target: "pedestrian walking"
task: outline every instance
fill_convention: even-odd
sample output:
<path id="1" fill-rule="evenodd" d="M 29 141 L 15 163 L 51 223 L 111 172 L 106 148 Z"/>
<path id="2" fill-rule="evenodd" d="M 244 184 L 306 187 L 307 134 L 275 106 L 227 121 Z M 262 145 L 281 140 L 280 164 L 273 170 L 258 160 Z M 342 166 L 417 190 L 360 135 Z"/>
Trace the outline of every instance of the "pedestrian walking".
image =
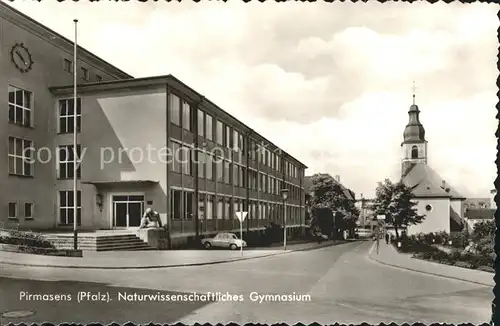
<path id="1" fill-rule="evenodd" d="M 389 243 L 390 236 L 388 232 L 386 232 L 385 237 L 386 244 L 390 244 Z"/>

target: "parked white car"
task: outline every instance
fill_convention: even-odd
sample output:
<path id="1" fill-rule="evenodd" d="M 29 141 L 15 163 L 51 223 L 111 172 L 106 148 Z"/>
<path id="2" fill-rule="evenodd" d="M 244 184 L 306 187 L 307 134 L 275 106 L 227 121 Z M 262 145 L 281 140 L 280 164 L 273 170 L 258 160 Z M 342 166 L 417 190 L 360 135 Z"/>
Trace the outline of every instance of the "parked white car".
<path id="1" fill-rule="evenodd" d="M 240 239 L 233 233 L 218 233 L 215 237 L 211 238 L 205 238 L 201 240 L 202 244 L 207 250 L 213 247 L 226 248 L 233 250 L 248 246 L 244 240 Z"/>

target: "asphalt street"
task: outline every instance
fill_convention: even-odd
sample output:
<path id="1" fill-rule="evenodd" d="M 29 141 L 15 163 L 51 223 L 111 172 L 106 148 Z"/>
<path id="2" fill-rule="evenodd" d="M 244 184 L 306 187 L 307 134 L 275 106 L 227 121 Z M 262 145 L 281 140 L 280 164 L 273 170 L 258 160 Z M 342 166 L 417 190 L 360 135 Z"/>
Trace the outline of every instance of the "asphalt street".
<path id="1" fill-rule="evenodd" d="M 489 321 L 493 293 L 490 287 L 414 272 L 383 265 L 369 259 L 367 254 L 373 242 L 352 242 L 325 248 L 226 264 L 146 270 L 107 270 L 44 268 L 0 265 L 0 309 L 3 315 L 1 324 L 25 322 L 45 322 L 60 323 L 69 321 L 82 323 L 97 322 L 173 323 L 179 321 L 189 325 L 197 322 L 224 323 L 235 322 L 241 324 L 252 322 L 270 323 L 283 322 L 294 324 L 298 322 L 311 323 L 378 323 L 382 322 L 411 323 L 419 322 L 426 323 L 438 322 L 479 324 Z M 27 294 L 62 294 L 71 295 L 71 300 L 54 301 L 26 300 Z M 95 294 L 96 301 L 86 300 L 78 302 L 78 292 Z M 277 295 L 294 295 L 295 302 L 278 301 Z M 193 300 L 193 294 L 201 295 L 209 292 L 214 294 L 216 302 L 211 298 L 199 297 Z M 145 293 L 155 296 L 145 301 L 140 300 Z M 161 295 L 171 299 L 161 301 Z M 132 301 L 124 301 L 124 295 Z"/>

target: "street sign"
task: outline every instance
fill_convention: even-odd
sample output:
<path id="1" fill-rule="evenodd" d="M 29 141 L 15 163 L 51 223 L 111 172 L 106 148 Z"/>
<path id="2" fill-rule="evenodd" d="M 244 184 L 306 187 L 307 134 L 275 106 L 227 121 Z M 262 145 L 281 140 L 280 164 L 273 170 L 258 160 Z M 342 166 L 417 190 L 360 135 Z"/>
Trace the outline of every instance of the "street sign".
<path id="1" fill-rule="evenodd" d="M 377 220 L 382 220 L 382 221 L 386 219 L 386 216 L 384 215 L 377 215 Z"/>
<path id="2" fill-rule="evenodd" d="M 237 211 L 239 212 L 235 212 L 236 216 L 240 222 L 240 238 L 242 242 L 243 240 L 243 223 L 248 213 L 249 212 L 243 211 Z M 240 249 L 241 257 L 243 254 L 243 244 L 240 245 Z"/>
<path id="3" fill-rule="evenodd" d="M 243 222 L 245 219 L 248 213 L 249 212 L 241 211 L 237 211 L 239 212 L 235 212 L 236 216 L 240 222 Z"/>

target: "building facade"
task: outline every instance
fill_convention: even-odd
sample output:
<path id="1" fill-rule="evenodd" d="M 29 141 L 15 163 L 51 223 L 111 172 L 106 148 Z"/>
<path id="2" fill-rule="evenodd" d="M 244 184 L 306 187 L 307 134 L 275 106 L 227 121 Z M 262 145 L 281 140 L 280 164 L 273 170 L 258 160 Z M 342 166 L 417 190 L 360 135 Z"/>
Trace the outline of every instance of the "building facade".
<path id="1" fill-rule="evenodd" d="M 57 120 L 54 109 L 54 97 L 48 87 L 52 85 L 69 84 L 73 82 L 73 43 L 58 34 L 8 6 L 4 2 L 0 2 L 0 98 L 5 109 L 0 116 L 0 148 L 4 159 L 0 160 L 0 203 L 2 210 L 2 222 L 18 222 L 27 228 L 47 228 L 56 226 L 55 212 L 66 215 L 72 213 L 68 205 L 58 207 L 55 199 L 60 190 L 62 199 L 72 200 L 72 181 L 56 177 L 55 165 L 41 163 L 49 158 L 58 144 L 71 143 L 72 119 L 67 113 Z M 127 79 L 132 77 L 82 48 L 79 48 L 78 75 L 78 82 Z M 24 158 L 29 152 L 30 147 L 41 149 L 40 161 L 28 162 Z"/>
<path id="2" fill-rule="evenodd" d="M 13 90 L 8 100 L 15 107 L 14 122 L 18 117 L 16 109 L 30 110 L 33 124 L 9 123 L 10 115 L 3 117 L 5 145 L 11 139 L 9 150 L 9 173 L 2 177 L 8 181 L 1 193 L 8 220 L 17 222 L 21 228 L 38 229 L 71 229 L 73 222 L 73 189 L 74 163 L 78 164 L 78 226 L 83 230 L 137 228 L 144 209 L 150 206 L 158 211 L 172 238 L 183 238 L 222 231 L 239 230 L 239 222 L 235 217 L 235 211 L 249 211 L 244 227 L 247 232 L 263 229 L 271 220 L 283 224 L 283 204 L 279 189 L 289 188 L 287 207 L 287 227 L 302 228 L 305 219 L 303 180 L 306 166 L 198 93 L 171 75 L 135 79 L 85 51 L 80 49 L 78 96 L 75 108 L 73 96 L 71 53 L 72 43 L 2 4 L 2 11 L 29 21 L 48 35 L 46 40 L 23 31 L 19 24 L 2 22 L 2 52 L 21 42 L 36 61 L 29 72 L 22 72 L 15 64 L 16 51 L 13 60 L 1 59 L 6 71 L 3 82 L 6 90 Z M 73 148 L 73 121 L 75 109 L 77 116 L 77 149 Z M 54 45 L 50 57 L 51 39 L 65 44 L 64 52 Z M 5 25 L 17 32 L 6 34 Z M 26 164 L 26 158 L 33 159 L 34 163 Z"/>

